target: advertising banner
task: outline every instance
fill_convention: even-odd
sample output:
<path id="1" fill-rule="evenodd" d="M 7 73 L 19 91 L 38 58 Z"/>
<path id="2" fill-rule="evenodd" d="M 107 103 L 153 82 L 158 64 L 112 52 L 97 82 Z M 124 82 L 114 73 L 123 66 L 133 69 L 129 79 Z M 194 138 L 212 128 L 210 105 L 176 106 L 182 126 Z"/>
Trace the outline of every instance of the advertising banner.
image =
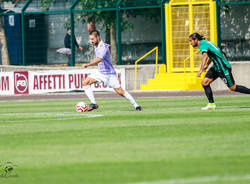
<path id="1" fill-rule="evenodd" d="M 1 72 L 0 75 L 0 95 L 14 95 L 14 77 L 13 72 Z"/>
<path id="2" fill-rule="evenodd" d="M 59 92 L 63 92 L 78 91 L 83 90 L 83 82 L 89 75 L 98 71 L 97 69 L 84 70 L 85 69 L 80 69 L 76 70 L 54 70 L 42 71 L 8 72 L 2 72 L 0 75 L 0 95 L 33 94 L 41 94 Z M 95 91 L 112 91 L 113 89 L 103 83 L 97 83 L 90 86 Z M 116 70 L 119 81 L 123 89 L 125 89 L 125 69 Z"/>

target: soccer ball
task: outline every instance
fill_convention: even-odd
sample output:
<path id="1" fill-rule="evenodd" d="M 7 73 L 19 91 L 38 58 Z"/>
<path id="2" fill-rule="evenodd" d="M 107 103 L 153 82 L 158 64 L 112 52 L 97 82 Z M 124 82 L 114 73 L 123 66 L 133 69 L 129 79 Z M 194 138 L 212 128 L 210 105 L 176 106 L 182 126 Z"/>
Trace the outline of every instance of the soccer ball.
<path id="1" fill-rule="evenodd" d="M 87 107 L 88 108 L 86 103 L 84 102 L 80 102 L 75 105 L 75 110 L 78 112 L 83 112 L 87 111 Z"/>

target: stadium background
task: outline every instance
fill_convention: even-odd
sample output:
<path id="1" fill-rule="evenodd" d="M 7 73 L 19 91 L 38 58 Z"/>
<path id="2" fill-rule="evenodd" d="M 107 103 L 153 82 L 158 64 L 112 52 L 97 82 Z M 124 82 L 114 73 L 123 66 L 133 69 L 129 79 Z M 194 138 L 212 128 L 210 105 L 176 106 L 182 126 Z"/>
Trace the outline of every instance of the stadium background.
<path id="1" fill-rule="evenodd" d="M 121 65 L 121 67 L 126 68 L 126 77 L 127 89 L 140 89 L 140 84 L 146 84 L 148 80 L 154 78 L 156 73 L 156 68 L 160 70 L 160 68 L 154 66 L 155 62 L 155 52 L 143 59 L 138 66 L 138 77 L 135 81 L 134 74 L 134 64 L 136 60 L 152 49 L 158 46 L 159 56 L 159 64 L 164 64 L 168 62 L 167 57 L 165 19 L 165 3 L 206 2 L 210 1 L 182 0 L 167 1 L 161 0 L 150 0 L 146 1 L 140 0 L 133 1 L 127 0 L 115 1 L 48 1 L 28 0 L 15 3 L 11 1 L 1 2 L 1 13 L 3 21 L 1 32 L 1 43 L 2 47 L 1 52 L 1 71 L 15 71 L 24 70 L 20 67 L 7 67 L 6 64 L 15 65 L 35 65 L 42 66 L 41 71 L 46 66 L 61 67 L 53 69 L 66 69 L 60 64 L 66 64 L 67 60 L 66 56 L 56 52 L 57 49 L 64 47 L 63 40 L 66 33 L 66 27 L 71 27 L 76 37 L 79 44 L 84 47 L 83 51 L 76 50 L 72 56 L 72 65 L 79 65 L 80 63 L 89 62 L 94 56 L 93 49 L 88 42 L 88 32 L 87 27 L 91 27 L 91 22 L 95 22 L 95 27 L 101 31 L 101 37 L 107 42 L 114 46 L 112 52 L 112 60 L 114 64 Z M 235 0 L 231 1 L 223 0 L 217 0 L 217 12 L 217 25 L 216 32 L 218 39 L 224 45 L 223 50 L 230 61 L 233 62 L 236 81 L 248 85 L 248 79 L 242 75 L 238 75 L 238 73 L 248 73 L 250 56 L 249 41 L 249 1 L 245 0 Z M 226 89 L 220 81 L 214 84 L 215 89 Z M 184 61 L 177 65 L 183 73 L 183 67 L 189 66 Z M 8 26 L 9 21 L 15 21 L 15 26 Z M 198 68 L 200 58 L 199 56 L 195 64 Z M 28 70 L 40 70 L 33 67 Z M 71 7 L 75 2 L 77 6 Z M 206 30 L 202 32 L 207 36 Z M 185 37 L 190 33 L 185 32 Z M 175 57 L 182 55 L 177 53 Z M 70 6 L 72 9 L 72 15 L 70 11 Z M 200 17 L 200 21 L 205 18 Z M 3 44 L 6 39 L 7 44 Z M 195 82 L 199 85 L 199 80 Z M 186 45 L 188 48 L 188 41 Z"/>
<path id="2" fill-rule="evenodd" d="M 0 183 L 9 184 L 56 184 L 83 184 L 162 184 L 206 183 L 213 184 L 249 184 L 250 176 L 250 135 L 249 96 L 228 91 L 220 91 L 227 88 L 219 79 L 213 86 L 217 106 L 216 111 L 201 111 L 201 107 L 207 102 L 203 91 L 142 91 L 134 92 L 135 72 L 135 61 L 158 44 L 159 48 L 137 64 L 137 89 L 144 83 L 156 76 L 156 70 L 166 72 L 163 64 L 156 69 L 155 60 L 157 51 L 159 51 L 159 63 L 162 63 L 162 25 L 158 22 L 136 16 L 130 12 L 131 17 L 125 16 L 135 25 L 127 24 L 130 29 L 120 31 L 122 44 L 120 47 L 123 65 L 115 65 L 117 69 L 126 70 L 126 89 L 130 90 L 138 103 L 144 107 L 144 112 L 136 112 L 128 102 L 114 93 L 104 92 L 95 93 L 100 107 L 96 111 L 81 113 L 75 112 L 74 105 L 80 101 L 88 102 L 86 96 L 80 91 L 72 93 L 57 93 L 41 95 L 28 95 L 0 96 Z M 87 43 L 87 34 L 86 25 L 77 20 L 79 12 L 74 12 L 75 34 L 78 40 L 84 47 L 84 52 L 76 51 L 76 67 L 66 67 L 67 56 L 55 53 L 56 49 L 63 47 L 63 39 L 66 32 L 65 27 L 70 24 L 69 17 L 69 8 L 72 1 L 47 0 L 41 0 L 46 10 L 47 2 L 57 2 L 51 4 L 49 10 L 40 11 L 40 1 L 32 1 L 23 14 L 25 18 L 26 26 L 33 28 L 38 24 L 39 37 L 28 30 L 26 33 L 15 29 L 11 42 L 16 42 L 9 51 L 13 51 L 20 41 L 20 35 L 24 34 L 26 42 L 26 52 L 31 51 L 25 56 L 28 62 L 22 63 L 23 51 L 19 52 L 20 65 L 13 64 L 7 66 L 5 37 L 3 31 L 7 34 L 6 30 L 1 29 L 1 57 L 4 65 L 0 65 L 0 91 L 7 86 L 5 74 L 11 75 L 16 74 L 21 78 L 20 85 L 25 82 L 20 74 L 35 73 L 54 73 L 61 72 L 73 74 L 76 70 L 80 70 L 80 62 L 87 62 L 92 56 L 92 49 Z M 238 83 L 250 86 L 249 37 L 249 1 L 242 1 L 220 0 L 221 10 L 220 29 L 216 30 L 226 45 L 223 49 L 230 58 L 233 67 L 234 77 Z M 138 4 L 130 4 L 131 11 L 139 12 L 136 8 L 142 7 L 140 14 L 160 12 L 159 4 L 153 6 L 152 1 L 131 1 Z M 1 1 L 1 7 L 4 12 L 2 17 L 15 14 L 5 10 L 9 9 L 19 11 L 27 1 L 19 0 L 15 8 L 6 1 Z M 187 58 L 186 69 L 181 72 L 172 72 L 182 77 L 190 74 L 190 62 Z M 102 27 L 104 23 L 98 23 L 96 28 L 101 29 L 102 37 L 108 40 L 107 31 Z M 194 12 L 198 21 L 208 20 L 207 16 L 199 18 L 199 13 Z M 107 10 L 114 10 L 115 4 L 107 4 Z M 189 0 L 174 0 L 175 3 L 192 2 Z M 7 22 L 13 25 L 15 19 L 7 17 Z M 92 2 L 118 2 L 112 0 L 106 1 L 96 0 Z M 185 42 L 186 34 L 183 39 L 185 43 L 184 49 L 188 49 L 189 45 Z M 176 65 L 184 69 L 183 61 Z M 205 2 L 205 0 L 192 0 L 194 2 Z M 154 6 L 153 11 L 145 7 Z M 195 55 L 198 63 L 200 54 Z M 36 54 L 38 59 L 43 59 L 37 63 Z M 96 9 L 101 7 L 90 5 Z M 187 13 L 183 11 L 179 15 Z M 111 19 L 117 19 L 113 15 Z M 79 10 L 76 5 L 75 10 Z"/>
<path id="3" fill-rule="evenodd" d="M 129 12 L 130 17 L 123 16 L 121 21 L 126 21 L 130 24 L 127 25 L 128 29 L 122 31 L 122 43 L 123 49 L 122 58 L 122 64 L 133 64 L 136 59 L 158 44 L 161 48 L 161 35 L 160 5 L 161 1 L 157 0 L 144 1 L 140 0 L 133 1 L 133 5 L 129 0 L 124 0 L 121 4 L 121 8 L 130 8 Z M 41 33 L 40 35 L 35 35 L 31 38 L 41 45 L 40 47 L 46 49 L 47 57 L 40 63 L 31 60 L 31 64 L 52 64 L 65 63 L 65 57 L 59 57 L 55 51 L 59 48 L 63 47 L 63 39 L 66 33 L 66 27 L 70 27 L 70 16 L 69 11 L 71 3 L 70 1 L 56 1 L 50 5 L 50 9 L 45 11 L 45 5 L 41 5 L 39 0 L 33 0 L 25 11 L 24 13 L 30 16 L 36 16 L 41 22 L 41 27 L 38 24 L 37 31 Z M 245 61 L 250 60 L 249 45 L 249 4 L 248 6 L 249 1 L 238 0 L 234 0 L 229 2 L 221 3 L 221 18 L 220 22 L 221 32 L 221 41 L 226 44 L 225 52 L 230 61 Z M 82 19 L 87 19 L 82 16 L 80 21 L 80 13 L 75 13 L 75 34 L 78 41 L 85 49 L 83 54 L 77 53 L 76 58 L 76 62 L 85 62 L 89 60 L 91 56 L 88 41 L 88 33 L 86 24 L 82 23 Z M 17 16 L 15 21 L 20 23 L 21 25 L 20 12 L 26 1 L 20 1 L 16 4 L 1 2 L 2 16 L 13 14 Z M 99 8 L 91 7 L 85 11 L 96 11 L 98 14 L 102 9 L 106 11 L 108 8 L 115 11 L 116 3 L 110 3 L 107 5 L 97 4 Z M 109 33 L 102 21 L 101 23 L 96 23 L 97 28 L 101 31 L 101 37 L 109 43 Z M 150 12 L 152 17 L 158 17 L 155 19 L 148 19 L 143 11 L 141 14 L 136 8 L 138 7 L 153 10 L 149 7 L 153 7 L 155 11 Z M 19 61 L 11 60 L 9 64 L 23 64 Z M 41 34 L 45 34 L 46 41 L 42 42 Z M 10 51 L 14 45 L 9 44 L 8 47 Z M 80 10 L 81 6 L 80 5 L 75 8 L 75 10 Z M 19 42 L 21 42 L 21 36 L 18 36 Z M 161 53 L 160 51 L 160 62 L 162 62 Z M 27 40 L 32 39 L 27 37 Z M 136 17 L 132 16 L 130 15 L 136 15 Z M 22 34 L 21 29 L 19 33 Z M 15 29 L 18 30 L 17 26 Z M 29 54 L 27 53 L 27 58 Z"/>

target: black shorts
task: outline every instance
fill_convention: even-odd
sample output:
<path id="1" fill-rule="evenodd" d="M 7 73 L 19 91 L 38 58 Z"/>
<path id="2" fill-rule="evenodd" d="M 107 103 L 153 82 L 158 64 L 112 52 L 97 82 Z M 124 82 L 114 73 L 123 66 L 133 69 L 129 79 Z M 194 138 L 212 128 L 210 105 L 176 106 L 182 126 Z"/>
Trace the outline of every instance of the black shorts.
<path id="1" fill-rule="evenodd" d="M 231 68 L 229 68 L 224 72 L 219 72 L 215 70 L 215 67 L 211 67 L 208 71 L 206 75 L 204 76 L 207 78 L 215 80 L 219 77 L 223 80 L 223 81 L 228 87 L 232 87 L 235 83 L 231 70 Z"/>

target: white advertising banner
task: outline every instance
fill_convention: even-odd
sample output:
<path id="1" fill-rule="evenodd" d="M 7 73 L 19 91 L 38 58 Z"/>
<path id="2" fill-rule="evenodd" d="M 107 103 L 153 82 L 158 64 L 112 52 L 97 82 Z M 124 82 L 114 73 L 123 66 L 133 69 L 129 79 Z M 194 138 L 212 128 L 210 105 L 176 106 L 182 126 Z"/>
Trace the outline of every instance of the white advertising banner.
<path id="1" fill-rule="evenodd" d="M 83 90 L 83 86 L 82 82 L 87 78 L 87 76 L 98 71 L 97 69 L 84 70 L 85 69 L 80 69 L 76 70 L 58 70 L 38 71 L 16 72 L 2 72 L 0 75 L 0 95 L 28 94 L 40 94 L 58 92 L 67 92 L 79 90 Z M 111 91 L 114 90 L 103 83 L 96 83 L 91 86 L 94 91 Z M 123 89 L 125 89 L 125 69 L 116 70 L 118 78 Z"/>
<path id="2" fill-rule="evenodd" d="M 14 77 L 13 72 L 1 72 L 0 75 L 0 95 L 14 95 Z"/>

